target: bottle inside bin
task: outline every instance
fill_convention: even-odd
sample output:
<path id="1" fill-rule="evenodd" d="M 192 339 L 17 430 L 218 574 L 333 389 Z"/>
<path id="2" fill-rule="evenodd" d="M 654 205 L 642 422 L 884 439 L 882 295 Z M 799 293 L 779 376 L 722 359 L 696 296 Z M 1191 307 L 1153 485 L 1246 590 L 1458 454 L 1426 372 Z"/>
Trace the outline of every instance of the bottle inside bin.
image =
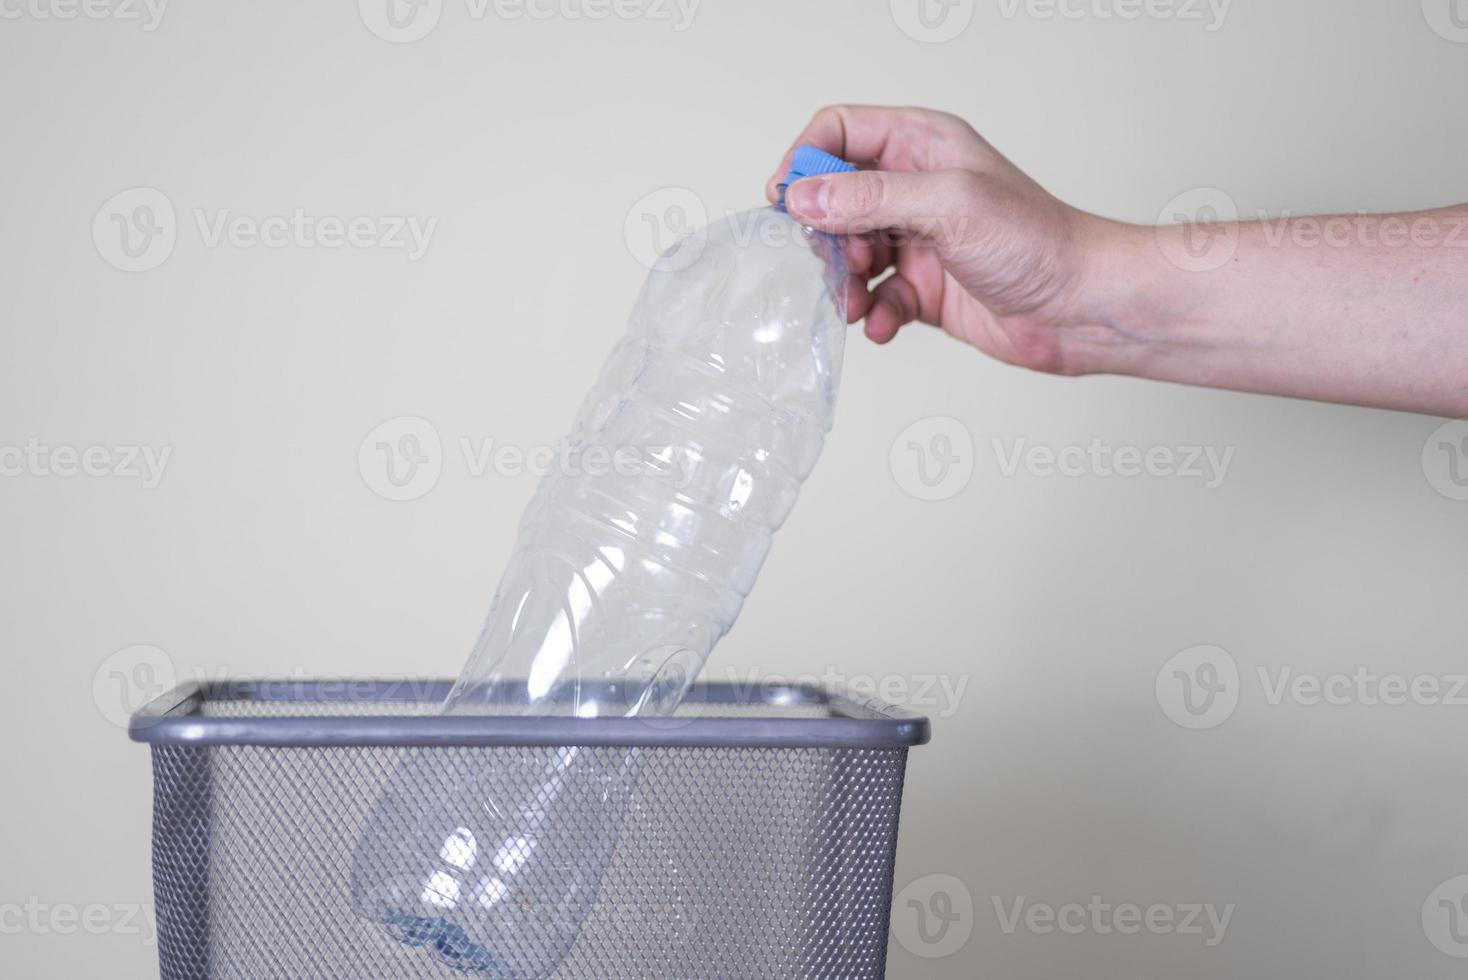
<path id="1" fill-rule="evenodd" d="M 838 240 L 802 227 L 778 205 L 731 215 L 676 243 L 650 271 L 627 326 L 576 417 L 565 458 L 603 461 L 603 465 L 564 466 L 544 477 L 521 520 L 517 542 L 471 656 L 442 710 L 459 715 L 514 713 L 592 718 L 665 715 L 674 711 L 718 640 L 731 628 L 832 424 L 845 337 L 845 268 Z M 398 941 L 422 948 L 455 969 L 517 980 L 550 977 L 566 958 L 595 908 L 601 881 L 632 812 L 628 806 L 646 750 L 550 746 L 465 750 L 448 766 L 440 750 L 406 749 L 358 841 L 349 875 L 354 909 Z M 785 181 L 854 168 L 819 149 L 798 147 Z"/>

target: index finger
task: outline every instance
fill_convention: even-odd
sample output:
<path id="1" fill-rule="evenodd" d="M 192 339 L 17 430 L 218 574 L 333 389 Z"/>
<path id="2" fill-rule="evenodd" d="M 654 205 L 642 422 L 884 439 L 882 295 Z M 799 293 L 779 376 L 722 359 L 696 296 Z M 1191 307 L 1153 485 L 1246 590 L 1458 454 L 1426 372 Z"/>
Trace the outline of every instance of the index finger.
<path id="1" fill-rule="evenodd" d="M 782 182 L 795 148 L 800 145 L 812 145 L 860 166 L 867 165 L 882 169 L 925 170 L 952 167 L 958 162 L 942 151 L 952 148 L 953 129 L 968 129 L 962 121 L 944 113 L 919 108 L 854 105 L 836 105 L 818 111 L 783 156 L 779 167 L 767 182 L 766 195 L 773 203 L 778 197 L 778 184 Z"/>

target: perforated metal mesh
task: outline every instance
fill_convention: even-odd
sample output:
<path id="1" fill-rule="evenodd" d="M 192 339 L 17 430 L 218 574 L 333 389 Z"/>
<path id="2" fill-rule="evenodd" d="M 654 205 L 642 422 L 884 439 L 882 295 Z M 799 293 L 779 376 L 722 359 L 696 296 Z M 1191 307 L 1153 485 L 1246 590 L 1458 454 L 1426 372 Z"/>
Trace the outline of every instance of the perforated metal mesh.
<path id="1" fill-rule="evenodd" d="M 665 747 L 642 749 L 636 789 L 621 829 L 589 820 L 585 834 L 616 833 L 615 849 L 593 912 L 556 977 L 616 980 L 692 978 L 876 978 L 884 971 L 893 864 L 906 749 Z M 155 780 L 154 866 L 163 978 L 393 978 L 466 977 L 420 950 L 398 943 L 351 910 L 347 879 L 353 849 L 373 802 L 398 763 L 402 749 L 155 745 Z M 535 778 L 527 757 L 544 749 L 450 747 L 417 751 L 416 765 L 439 766 L 446 781 L 504 773 L 506 795 L 528 790 L 513 780 Z M 228 714 L 282 713 L 281 703 L 230 702 Z M 614 768 L 626 748 L 585 747 Z"/>

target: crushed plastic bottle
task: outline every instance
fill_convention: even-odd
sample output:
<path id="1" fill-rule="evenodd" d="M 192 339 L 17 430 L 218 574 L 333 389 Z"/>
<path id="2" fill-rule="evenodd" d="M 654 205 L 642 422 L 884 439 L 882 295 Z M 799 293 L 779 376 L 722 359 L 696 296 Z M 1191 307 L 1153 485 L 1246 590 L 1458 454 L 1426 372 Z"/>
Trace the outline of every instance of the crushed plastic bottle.
<path id="1" fill-rule="evenodd" d="M 845 337 L 844 266 L 837 240 L 802 227 L 777 206 L 730 216 L 679 242 L 653 267 L 628 325 L 579 413 L 567 445 L 581 464 L 546 475 L 529 507 L 479 640 L 443 710 L 460 714 L 517 712 L 585 717 L 671 714 L 720 638 L 730 629 L 801 486 L 817 460 L 832 422 Z M 565 960 L 590 912 L 626 817 L 642 754 L 632 747 L 616 754 L 550 747 L 522 749 L 511 768 L 456 779 L 408 749 L 358 843 L 350 878 L 354 908 L 402 942 L 425 948 L 456 969 L 518 980 L 547 977 Z M 786 180 L 853 168 L 821 150 L 799 147 Z"/>

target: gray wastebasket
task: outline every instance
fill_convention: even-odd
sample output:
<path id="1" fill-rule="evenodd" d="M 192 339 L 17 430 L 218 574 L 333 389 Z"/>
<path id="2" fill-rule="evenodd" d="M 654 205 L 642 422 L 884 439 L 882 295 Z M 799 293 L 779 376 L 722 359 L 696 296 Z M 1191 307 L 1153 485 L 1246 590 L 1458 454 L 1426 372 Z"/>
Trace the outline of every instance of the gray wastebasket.
<path id="1" fill-rule="evenodd" d="M 161 975 L 166 980 L 233 978 L 460 978 L 466 975 L 390 938 L 351 911 L 347 880 L 353 846 L 379 791 L 409 747 L 449 777 L 526 773 L 523 756 L 550 744 L 621 757 L 633 745 L 641 755 L 637 785 L 595 908 L 557 977 L 605 980 L 879 978 L 884 974 L 897 832 L 907 749 L 928 739 L 927 719 L 881 703 L 805 686 L 696 685 L 677 717 L 657 720 L 526 716 L 440 716 L 434 712 L 450 686 L 444 681 L 294 681 L 188 684 L 160 697 L 133 718 L 130 737 L 152 746 L 154 777 L 153 857 Z"/>

